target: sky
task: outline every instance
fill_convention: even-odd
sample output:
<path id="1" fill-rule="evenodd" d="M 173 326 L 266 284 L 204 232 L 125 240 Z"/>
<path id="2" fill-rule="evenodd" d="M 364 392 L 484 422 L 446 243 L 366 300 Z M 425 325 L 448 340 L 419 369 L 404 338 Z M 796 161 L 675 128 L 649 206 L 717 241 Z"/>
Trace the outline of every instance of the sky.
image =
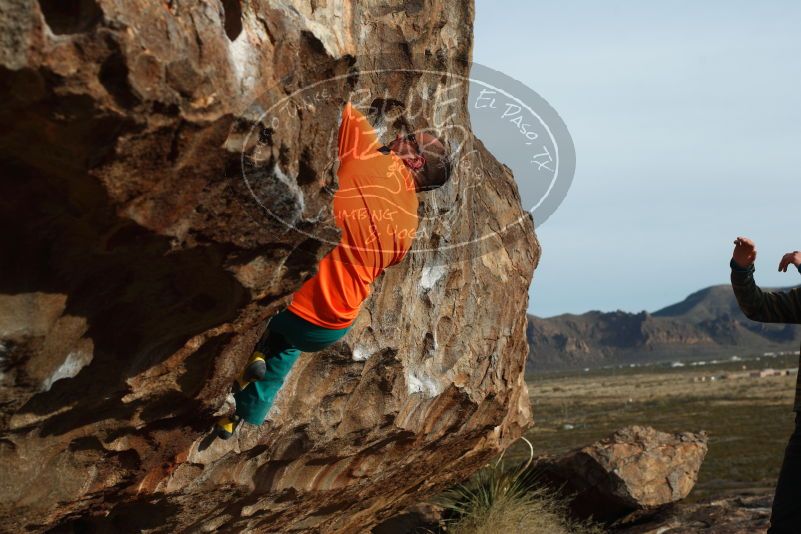
<path id="1" fill-rule="evenodd" d="M 783 253 L 801 249 L 801 29 L 801 2 L 684 1 L 476 1 L 473 61 L 500 71 L 532 88 L 555 108 L 567 126 L 576 148 L 576 171 L 572 186 L 560 208 L 536 230 L 543 252 L 530 289 L 529 312 L 542 317 L 593 310 L 655 311 L 707 286 L 729 283 L 729 263 L 734 240 L 739 234 L 752 238 L 757 244 L 756 281 L 765 288 L 801 284 L 799 272 L 778 273 L 777 268 Z"/>

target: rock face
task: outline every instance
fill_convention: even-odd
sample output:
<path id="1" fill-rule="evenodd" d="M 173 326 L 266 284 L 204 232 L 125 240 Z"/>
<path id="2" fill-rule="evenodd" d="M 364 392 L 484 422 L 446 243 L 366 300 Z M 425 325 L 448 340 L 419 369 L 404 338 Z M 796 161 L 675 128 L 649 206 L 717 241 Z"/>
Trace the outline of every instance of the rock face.
<path id="1" fill-rule="evenodd" d="M 0 5 L 0 226 L 0 460 L 3 530 L 160 531 L 364 532 L 393 513 L 471 473 L 513 441 L 532 423 L 524 377 L 527 289 L 540 254 L 531 218 L 523 212 L 513 178 L 469 132 L 465 85 L 453 87 L 450 99 L 435 110 L 431 92 L 448 83 L 444 75 L 424 84 L 420 69 L 466 75 L 471 52 L 472 3 L 439 1 L 283 1 L 7 0 Z M 414 108 L 413 127 L 425 127 L 434 116 L 461 127 L 460 155 L 451 184 L 420 196 L 421 236 L 404 262 L 382 274 L 349 335 L 328 350 L 301 356 L 280 393 L 265 426 L 243 426 L 237 439 L 207 443 L 205 436 L 224 405 L 230 386 L 271 316 L 281 310 L 340 237 L 331 215 L 332 188 L 337 186 L 330 151 L 342 105 L 356 93 L 373 105 L 375 122 L 391 128 L 398 119 L 387 112 Z M 323 92 L 297 93 L 322 79 L 330 80 Z M 263 115 L 277 102 L 283 103 L 281 117 Z"/>
<path id="2" fill-rule="evenodd" d="M 657 431 L 649 427 L 631 426 L 618 431 L 611 436 L 591 445 L 571 452 L 559 458 L 543 460 L 536 465 L 550 483 L 562 486 L 567 493 L 575 494 L 571 502 L 572 513 L 581 518 L 593 517 L 597 520 L 610 522 L 637 510 L 651 510 L 687 497 L 697 480 L 697 475 L 707 451 L 707 439 L 705 434 L 682 433 L 672 434 Z"/>
<path id="3" fill-rule="evenodd" d="M 419 503 L 408 508 L 399 514 L 387 519 L 372 529 L 371 534 L 419 534 L 429 533 L 436 530 L 442 523 L 443 508 L 427 503 Z"/>

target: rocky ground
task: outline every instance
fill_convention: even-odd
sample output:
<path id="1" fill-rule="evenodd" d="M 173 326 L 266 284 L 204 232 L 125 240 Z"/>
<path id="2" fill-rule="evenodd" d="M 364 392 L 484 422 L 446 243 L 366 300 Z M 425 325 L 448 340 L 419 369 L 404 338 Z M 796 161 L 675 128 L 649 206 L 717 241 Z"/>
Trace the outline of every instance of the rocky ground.
<path id="1" fill-rule="evenodd" d="M 795 375 L 749 376 L 710 380 L 725 375 L 736 375 L 765 368 L 784 368 L 797 362 L 798 355 L 758 359 L 726 360 L 716 364 L 676 367 L 624 368 L 529 376 L 529 384 L 533 409 L 537 423 L 525 436 L 534 444 L 537 453 L 557 455 L 600 439 L 625 426 L 647 424 L 661 431 L 706 431 L 708 438 L 708 452 L 702 465 L 697 483 L 690 497 L 694 499 L 715 498 L 744 491 L 770 491 L 774 487 L 788 439 L 793 429 L 793 405 Z M 527 447 L 518 443 L 506 454 L 506 458 L 521 459 L 527 457 Z"/>
<path id="2" fill-rule="evenodd" d="M 746 494 L 716 499 L 709 499 L 694 503 L 680 503 L 660 511 L 656 515 L 638 520 L 632 519 L 630 523 L 617 527 L 613 532 L 620 534 L 751 534 L 764 533 L 769 525 L 770 509 L 772 498 L 772 493 Z"/>
<path id="3" fill-rule="evenodd" d="M 538 453 L 560 458 L 626 426 L 646 422 L 661 430 L 705 430 L 707 451 L 697 475 L 697 481 L 686 498 L 659 510 L 635 513 L 614 527 L 616 531 L 638 533 L 686 532 L 757 533 L 766 530 L 773 490 L 788 436 L 792 430 L 793 419 L 792 404 L 795 376 L 781 373 L 763 373 L 761 369 L 784 368 L 797 363 L 797 355 L 746 358 L 679 367 L 626 368 L 529 376 L 529 386 L 537 424 L 525 434 Z M 518 441 L 505 455 L 506 460 L 525 460 L 529 448 Z M 418 510 L 405 515 L 407 520 L 422 513 Z M 424 507 L 422 516 L 429 516 L 434 512 Z"/>
<path id="4" fill-rule="evenodd" d="M 772 494 L 747 494 L 716 499 L 711 499 L 693 503 L 678 503 L 663 510 L 654 515 L 643 517 L 633 517 L 626 523 L 610 528 L 610 534 L 757 534 L 764 533 L 769 525 L 770 509 Z M 419 504 L 408 509 L 375 528 L 372 534 L 423 534 L 427 529 L 436 530 L 441 514 L 441 509 L 427 504 Z"/>
<path id="5" fill-rule="evenodd" d="M 582 517 L 586 517 L 589 510 L 603 513 L 609 519 L 623 510 L 622 502 L 640 508 L 606 524 L 609 534 L 753 534 L 764 533 L 769 523 L 772 492 L 746 492 L 692 502 L 682 500 L 689 488 L 686 484 L 679 493 L 665 494 L 661 491 L 674 489 L 666 477 L 656 478 L 644 474 L 656 475 L 676 468 L 683 469 L 689 485 L 698 471 L 687 473 L 687 456 L 674 454 L 684 448 L 682 437 L 648 436 L 647 441 L 662 440 L 661 451 L 653 450 L 645 460 L 639 452 L 630 457 L 617 457 L 612 464 L 605 462 L 608 470 L 588 469 L 587 462 L 577 459 L 587 452 L 595 456 L 610 450 L 609 444 L 599 447 L 594 445 L 553 460 L 558 464 L 575 466 L 570 473 L 573 488 L 583 486 L 585 490 L 572 500 L 580 505 L 570 507 Z M 420 503 L 389 519 L 372 530 L 373 534 L 419 534 L 439 531 L 444 513 L 442 508 L 426 503 Z M 705 451 L 705 445 L 688 436 L 689 450 Z M 627 478 L 625 463 L 638 469 Z M 586 489 L 595 485 L 593 495 Z M 628 439 L 616 442 L 623 447 Z M 694 459 L 689 462 L 697 467 L 697 463 Z M 654 464 L 662 464 L 657 469 L 653 469 Z M 614 481 L 624 482 L 615 486 Z M 623 435 L 631 432 L 624 430 Z"/>

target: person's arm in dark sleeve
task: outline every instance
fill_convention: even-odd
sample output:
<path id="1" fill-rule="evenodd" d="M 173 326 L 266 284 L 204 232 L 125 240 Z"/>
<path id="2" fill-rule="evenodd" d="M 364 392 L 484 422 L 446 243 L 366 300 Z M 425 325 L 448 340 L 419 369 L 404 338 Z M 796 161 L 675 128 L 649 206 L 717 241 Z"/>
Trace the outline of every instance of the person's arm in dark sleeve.
<path id="1" fill-rule="evenodd" d="M 755 269 L 753 263 L 747 267 L 741 267 L 732 258 L 730 262 L 731 272 L 731 282 L 734 293 L 740 308 L 747 317 L 755 321 L 773 323 L 790 323 L 801 324 L 801 288 L 796 288 L 786 292 L 772 292 L 762 291 L 756 284 L 753 277 Z"/>

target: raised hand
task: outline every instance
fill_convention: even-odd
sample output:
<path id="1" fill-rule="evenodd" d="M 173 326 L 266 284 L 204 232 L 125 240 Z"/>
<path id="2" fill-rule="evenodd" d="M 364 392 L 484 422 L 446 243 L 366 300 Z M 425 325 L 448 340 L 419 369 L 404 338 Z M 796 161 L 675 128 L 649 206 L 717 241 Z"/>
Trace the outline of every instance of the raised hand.
<path id="1" fill-rule="evenodd" d="M 797 251 L 785 253 L 780 262 L 778 270 L 782 272 L 787 272 L 787 267 L 791 264 L 797 267 L 801 264 L 801 252 Z"/>
<path id="2" fill-rule="evenodd" d="M 733 259 L 740 267 L 745 268 L 754 263 L 756 256 L 756 248 L 754 242 L 748 238 L 740 236 L 735 239 L 734 243 L 735 247 L 733 253 Z"/>

